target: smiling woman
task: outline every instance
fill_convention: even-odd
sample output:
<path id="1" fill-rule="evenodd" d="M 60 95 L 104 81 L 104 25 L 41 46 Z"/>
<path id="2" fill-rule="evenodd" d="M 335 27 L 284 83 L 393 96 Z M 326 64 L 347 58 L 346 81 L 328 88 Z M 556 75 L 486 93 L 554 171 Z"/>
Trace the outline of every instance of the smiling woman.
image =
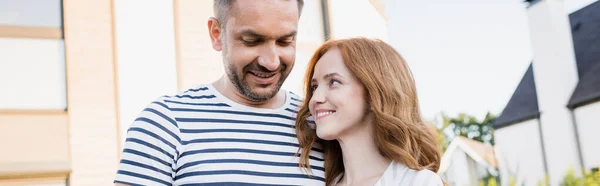
<path id="1" fill-rule="evenodd" d="M 440 177 L 435 174 L 440 164 L 440 155 L 436 140 L 421 117 L 419 109 L 414 80 L 405 61 L 391 46 L 382 41 L 363 38 L 353 38 L 330 41 L 321 46 L 315 53 L 310 61 L 306 72 L 305 81 L 306 98 L 300 109 L 296 123 L 296 130 L 302 152 L 300 166 L 304 168 L 310 167 L 307 154 L 313 144 L 322 141 L 324 145 L 326 184 L 331 185 L 442 185 Z M 315 116 L 316 130 L 307 124 L 309 116 Z"/>

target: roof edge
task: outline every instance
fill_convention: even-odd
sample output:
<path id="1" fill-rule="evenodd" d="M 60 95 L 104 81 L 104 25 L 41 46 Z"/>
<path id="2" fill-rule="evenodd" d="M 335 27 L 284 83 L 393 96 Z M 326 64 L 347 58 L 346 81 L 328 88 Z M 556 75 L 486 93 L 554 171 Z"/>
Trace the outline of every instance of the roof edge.
<path id="1" fill-rule="evenodd" d="M 504 122 L 500 123 L 495 123 L 491 126 L 496 130 L 513 125 L 521 122 L 533 119 L 539 119 L 539 118 L 541 114 L 540 112 L 536 112 L 536 113 L 529 114 L 522 117 L 521 117 Z"/>

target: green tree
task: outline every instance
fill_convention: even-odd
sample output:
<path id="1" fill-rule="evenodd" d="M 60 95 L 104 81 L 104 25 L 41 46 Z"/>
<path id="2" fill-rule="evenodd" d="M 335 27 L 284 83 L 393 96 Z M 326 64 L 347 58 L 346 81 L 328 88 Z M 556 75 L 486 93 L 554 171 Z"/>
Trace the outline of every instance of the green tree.
<path id="1" fill-rule="evenodd" d="M 487 113 L 485 117 L 481 122 L 476 117 L 462 113 L 455 117 L 450 117 L 444 114 L 442 114 L 443 121 L 441 125 L 438 129 L 438 141 L 442 146 L 442 151 L 445 151 L 445 148 L 452 139 L 457 136 L 461 136 L 481 142 L 485 144 L 495 145 L 492 125 L 497 117 L 491 113 Z"/>
<path id="2" fill-rule="evenodd" d="M 575 171 L 571 168 L 564 177 L 560 185 L 563 186 L 600 186 L 600 172 L 594 171 L 588 172 L 584 172 L 582 176 L 577 176 L 575 175 Z"/>

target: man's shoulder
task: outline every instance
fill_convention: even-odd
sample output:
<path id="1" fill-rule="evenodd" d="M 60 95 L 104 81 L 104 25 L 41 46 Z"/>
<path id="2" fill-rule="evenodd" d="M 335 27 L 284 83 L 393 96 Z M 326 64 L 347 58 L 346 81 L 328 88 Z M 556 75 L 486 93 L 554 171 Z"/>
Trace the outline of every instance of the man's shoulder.
<path id="1" fill-rule="evenodd" d="M 287 103 L 289 109 L 295 113 L 297 113 L 300 109 L 301 105 L 302 105 L 304 100 L 303 97 L 302 97 L 298 95 L 293 92 L 289 91 L 286 91 L 288 96 L 290 97 L 289 100 L 292 100 Z"/>
<path id="2" fill-rule="evenodd" d="M 290 94 L 291 99 L 296 101 L 301 102 L 303 101 L 303 97 L 302 97 L 295 93 L 291 91 L 285 90 L 284 91 L 288 93 L 289 96 Z"/>
<path id="3" fill-rule="evenodd" d="M 158 101 L 164 101 L 168 105 L 172 105 L 176 106 L 181 105 L 186 105 L 190 106 L 197 105 L 195 106 L 204 105 L 201 103 L 214 103 L 219 102 L 216 95 L 213 87 L 209 84 L 204 84 L 196 86 L 186 89 L 188 90 L 178 92 L 174 94 L 170 95 L 165 95 L 158 98 Z M 206 104 L 206 106 L 211 106 L 211 104 Z M 215 105 L 218 106 L 220 105 Z"/>
<path id="4" fill-rule="evenodd" d="M 293 104 L 301 104 L 304 100 L 305 99 L 301 96 L 291 91 L 286 91 L 288 96 L 290 96 L 291 99 Z"/>
<path id="5" fill-rule="evenodd" d="M 214 98 L 217 96 L 214 93 L 213 87 L 209 84 L 203 84 L 201 85 L 196 86 L 186 89 L 188 90 L 178 92 L 176 93 L 177 94 L 164 96 L 168 99 L 173 100 L 179 99 L 182 100 L 202 100 Z"/>
<path id="6" fill-rule="evenodd" d="M 208 85 L 201 85 L 186 89 L 188 90 L 178 92 L 174 94 L 160 96 L 158 97 L 147 105 L 146 110 L 158 107 L 162 109 L 157 111 L 170 117 L 172 113 L 180 110 L 200 108 L 205 108 L 209 109 L 213 107 L 229 107 L 231 106 L 219 100 L 212 89 L 212 86 Z"/>

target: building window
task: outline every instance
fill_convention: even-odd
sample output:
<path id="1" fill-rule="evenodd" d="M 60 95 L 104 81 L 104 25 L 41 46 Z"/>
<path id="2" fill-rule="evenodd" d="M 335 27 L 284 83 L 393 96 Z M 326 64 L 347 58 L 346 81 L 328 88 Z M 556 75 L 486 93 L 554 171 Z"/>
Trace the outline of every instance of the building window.
<path id="1" fill-rule="evenodd" d="M 66 93 L 66 72 L 64 40 L 62 17 L 62 0 L 0 0 L 0 110 L 63 110 L 67 108 Z"/>

